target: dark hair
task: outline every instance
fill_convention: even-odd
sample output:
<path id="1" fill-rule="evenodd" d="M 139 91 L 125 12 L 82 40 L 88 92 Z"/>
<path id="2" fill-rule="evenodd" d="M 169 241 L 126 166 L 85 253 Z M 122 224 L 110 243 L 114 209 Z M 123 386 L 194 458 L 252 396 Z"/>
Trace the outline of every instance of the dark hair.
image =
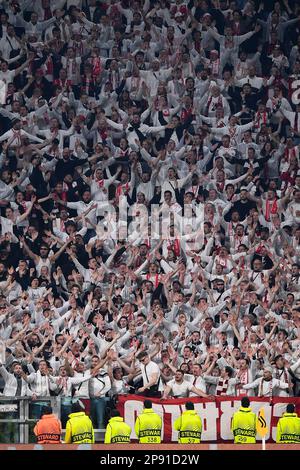
<path id="1" fill-rule="evenodd" d="M 43 406 L 41 409 L 41 416 L 46 415 L 52 414 L 53 411 L 51 406 L 49 405 L 45 405 L 47 406 Z"/>
<path id="2" fill-rule="evenodd" d="M 153 408 L 152 407 L 152 401 L 148 399 L 146 400 L 145 400 L 143 404 L 144 406 L 144 408 L 149 409 Z"/>
<path id="3" fill-rule="evenodd" d="M 227 366 L 225 366 L 225 370 L 230 378 L 233 376 L 233 369 L 231 367 Z"/>
<path id="4" fill-rule="evenodd" d="M 82 410 L 82 409 L 78 401 L 74 402 L 76 403 L 72 403 L 72 413 L 74 413 L 81 412 Z"/>
<path id="5" fill-rule="evenodd" d="M 110 415 L 112 417 L 117 417 L 121 416 L 119 411 L 116 409 L 112 409 Z"/>
<path id="6" fill-rule="evenodd" d="M 246 396 L 241 399 L 241 403 L 242 407 L 248 408 L 250 404 L 250 401 L 248 397 Z"/>
<path id="7" fill-rule="evenodd" d="M 280 359 L 284 357 L 280 354 L 278 355 L 274 358 L 274 361 L 275 363 Z"/>
<path id="8" fill-rule="evenodd" d="M 295 409 L 295 405 L 293 403 L 289 403 L 287 406 L 286 411 L 289 413 L 294 413 Z"/>
<path id="9" fill-rule="evenodd" d="M 142 359 L 148 356 L 148 353 L 146 351 L 142 351 L 137 357 L 137 358 L 140 362 L 141 360 Z"/>
<path id="10" fill-rule="evenodd" d="M 186 410 L 194 410 L 194 403 L 188 401 L 188 402 L 185 403 L 185 406 Z"/>

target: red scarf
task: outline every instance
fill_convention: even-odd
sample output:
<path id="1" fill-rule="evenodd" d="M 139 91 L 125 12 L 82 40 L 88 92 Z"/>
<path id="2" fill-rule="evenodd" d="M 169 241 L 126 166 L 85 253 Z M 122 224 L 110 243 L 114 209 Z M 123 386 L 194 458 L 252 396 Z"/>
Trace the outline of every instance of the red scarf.
<path id="1" fill-rule="evenodd" d="M 272 214 L 276 214 L 278 210 L 277 200 L 275 199 L 276 200 L 272 201 L 267 200 L 266 203 L 265 220 L 269 222 L 270 220 L 270 215 Z"/>
<path id="2" fill-rule="evenodd" d="M 291 157 L 291 156 L 296 157 L 296 152 L 295 147 L 293 147 L 290 149 L 286 147 L 284 154 L 285 160 L 287 162 L 289 162 Z"/>
<path id="3" fill-rule="evenodd" d="M 228 384 L 229 380 L 227 379 L 222 379 L 220 376 L 216 389 L 216 395 L 218 396 L 227 395 Z"/>
<path id="4" fill-rule="evenodd" d="M 167 248 L 173 250 L 177 258 L 180 254 L 180 243 L 178 239 L 174 239 L 176 240 L 169 240 L 169 243 Z"/>
<path id="5" fill-rule="evenodd" d="M 74 57 L 73 59 L 67 58 L 66 68 L 67 70 L 67 74 L 73 76 L 71 75 L 75 75 L 76 71 L 76 61 Z"/>
<path id="6" fill-rule="evenodd" d="M 50 75 L 53 76 L 53 70 L 54 70 L 53 66 L 53 62 L 51 56 L 48 56 L 48 58 L 45 65 L 46 65 L 46 75 Z"/>
<path id="7" fill-rule="evenodd" d="M 93 78 L 95 78 L 98 74 L 99 76 L 102 70 L 101 61 L 101 59 L 99 57 L 94 57 L 92 60 L 92 64 L 93 68 L 92 73 Z"/>
<path id="8" fill-rule="evenodd" d="M 213 76 L 214 75 L 218 75 L 220 71 L 220 60 L 219 58 L 213 61 L 210 61 L 211 68 Z"/>
<path id="9" fill-rule="evenodd" d="M 13 135 L 14 137 L 14 141 L 13 139 L 14 145 L 22 146 L 21 145 L 21 132 L 20 130 L 16 130 L 12 129 Z"/>
<path id="10" fill-rule="evenodd" d="M 187 119 L 192 113 L 192 109 L 188 109 L 188 110 L 185 108 L 183 108 L 181 112 L 181 113 L 180 117 L 183 122 L 187 120 Z"/>
<path id="11" fill-rule="evenodd" d="M 213 96 L 211 95 L 208 100 L 207 107 L 207 114 L 210 110 L 211 112 L 215 111 L 217 106 L 223 106 L 222 96 L 220 95 L 218 98 L 218 102 L 213 102 Z M 210 108 L 211 106 L 211 110 Z"/>
<path id="12" fill-rule="evenodd" d="M 230 136 L 230 142 L 232 143 L 236 143 L 235 137 L 237 129 L 235 125 L 234 127 L 228 127 L 228 131 Z"/>
<path id="13" fill-rule="evenodd" d="M 96 180 L 96 184 L 97 183 L 99 188 L 102 189 L 104 186 L 104 179 L 99 179 L 101 180 Z"/>
<path id="14" fill-rule="evenodd" d="M 116 190 L 116 194 L 118 198 L 119 197 L 122 195 L 127 195 L 129 190 L 129 183 L 127 182 L 128 183 L 121 185 L 123 184 L 118 185 Z"/>
<path id="15" fill-rule="evenodd" d="M 244 387 L 242 386 L 248 384 L 249 380 L 248 370 L 245 371 L 243 371 L 240 375 L 239 373 L 239 378 L 240 382 L 237 386 L 238 391 L 238 395 L 247 395 L 247 390 L 245 390 L 241 387 Z"/>
<path id="16" fill-rule="evenodd" d="M 226 268 L 227 266 L 227 260 L 218 256 L 218 262 L 217 260 L 218 264 L 219 264 L 224 267 Z"/>
<path id="17" fill-rule="evenodd" d="M 50 129 L 51 135 L 51 139 L 53 139 L 57 138 L 58 134 L 58 129 L 56 128 L 53 130 Z"/>
<path id="18" fill-rule="evenodd" d="M 238 35 L 236 36 L 240 35 L 240 22 L 236 23 L 235 21 L 232 25 L 233 36 L 234 35 Z"/>
<path id="19" fill-rule="evenodd" d="M 267 112 L 262 112 L 264 113 L 257 112 L 256 114 L 256 118 L 254 127 L 256 128 L 260 128 L 261 125 L 267 123 Z"/>
<path id="20" fill-rule="evenodd" d="M 233 236 L 234 235 L 234 231 L 233 224 L 232 222 L 229 222 L 228 227 L 228 232 L 229 236 Z"/>
<path id="21" fill-rule="evenodd" d="M 194 195 L 197 196 L 199 191 L 199 185 L 195 186 L 191 186 L 193 187 L 191 189 Z"/>
<path id="22" fill-rule="evenodd" d="M 119 151 L 119 155 L 124 158 L 125 157 L 127 156 L 128 149 L 124 150 L 120 149 Z"/>
<path id="23" fill-rule="evenodd" d="M 195 41 L 194 43 L 194 47 L 197 52 L 200 53 L 201 49 L 201 41 Z"/>
<path id="24" fill-rule="evenodd" d="M 55 83 L 53 84 L 62 88 L 71 86 L 71 81 L 66 79 L 63 81 L 60 79 L 55 79 L 53 83 Z"/>
<path id="25" fill-rule="evenodd" d="M 217 126 L 216 127 L 220 128 L 225 127 L 225 125 L 224 120 L 223 122 L 221 118 L 220 120 L 217 121 Z"/>
<path id="26" fill-rule="evenodd" d="M 88 94 L 89 94 L 90 85 L 91 87 L 93 84 L 93 78 L 90 78 L 86 76 L 84 78 L 84 84 L 83 89 L 85 89 L 85 93 Z"/>
<path id="27" fill-rule="evenodd" d="M 159 274 L 155 274 L 155 280 L 154 285 L 155 289 L 158 287 L 159 283 Z M 152 277 L 153 277 L 153 275 L 151 276 L 149 272 L 146 276 L 146 279 L 151 281 L 152 283 L 151 278 Z"/>
<path id="28" fill-rule="evenodd" d="M 215 185 L 217 185 L 217 188 L 219 192 L 223 192 L 224 190 L 224 188 L 225 182 L 219 182 Z"/>
<path id="29" fill-rule="evenodd" d="M 98 129 L 99 134 L 103 142 L 104 141 L 106 140 L 108 136 L 107 131 L 102 129 L 100 130 Z"/>

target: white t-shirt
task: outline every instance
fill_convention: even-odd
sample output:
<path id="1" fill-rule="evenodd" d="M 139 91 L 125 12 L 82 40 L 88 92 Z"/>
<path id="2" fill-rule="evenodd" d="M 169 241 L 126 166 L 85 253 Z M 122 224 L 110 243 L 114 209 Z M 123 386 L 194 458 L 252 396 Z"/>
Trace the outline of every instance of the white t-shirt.
<path id="1" fill-rule="evenodd" d="M 177 383 L 174 378 L 166 384 L 171 388 L 172 393 L 174 397 L 178 397 L 182 398 L 190 396 L 189 395 L 189 393 L 193 386 L 193 384 L 184 379 L 182 383 Z"/>
<path id="2" fill-rule="evenodd" d="M 160 371 L 159 367 L 155 362 L 151 361 L 146 365 L 145 365 L 141 363 L 140 366 L 142 374 L 143 380 L 143 384 L 147 384 L 151 380 L 151 376 L 154 374 L 158 374 L 158 377 L 160 377 Z M 162 391 L 163 389 L 161 382 L 161 379 L 159 382 L 159 391 Z"/>
<path id="3" fill-rule="evenodd" d="M 8 83 L 7 84 L 12 82 L 15 76 L 15 70 L 7 70 L 6 72 L 0 71 L 0 79 L 6 83 Z"/>
<path id="4" fill-rule="evenodd" d="M 184 377 L 184 379 L 190 383 L 198 389 L 205 393 L 206 393 L 206 383 L 201 375 L 197 377 L 191 374 L 185 374 Z M 190 392 L 189 397 L 194 397 L 198 396 L 198 395 L 192 392 Z"/>

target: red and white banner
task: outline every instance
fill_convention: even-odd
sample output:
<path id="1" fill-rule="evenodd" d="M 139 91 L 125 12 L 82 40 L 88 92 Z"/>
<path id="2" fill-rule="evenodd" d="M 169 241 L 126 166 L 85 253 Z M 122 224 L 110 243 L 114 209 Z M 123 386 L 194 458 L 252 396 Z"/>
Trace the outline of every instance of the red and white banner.
<path id="1" fill-rule="evenodd" d="M 195 405 L 195 409 L 202 418 L 203 429 L 201 442 L 226 442 L 233 441 L 233 436 L 230 430 L 231 420 L 233 414 L 240 406 L 240 398 L 230 397 L 216 397 L 214 401 L 209 401 L 205 399 L 195 398 L 189 398 L 188 401 L 192 401 Z M 300 398 L 282 398 L 280 397 L 272 398 L 271 403 L 269 399 L 253 397 L 250 404 L 252 411 L 258 414 L 259 409 L 264 405 L 265 411 L 265 415 L 269 431 L 266 437 L 266 442 L 272 442 L 276 441 L 276 428 L 278 420 L 286 410 L 287 403 L 294 403 L 296 406 L 296 410 L 300 415 Z M 153 398 L 152 401 L 154 411 L 162 416 L 163 420 L 163 428 L 162 430 L 163 442 L 177 442 L 177 437 L 178 433 L 173 428 L 173 423 L 184 410 L 184 404 L 188 399 L 176 399 L 162 400 Z M 134 430 L 134 425 L 137 415 L 142 411 L 144 398 L 136 395 L 120 395 L 117 407 L 126 422 L 132 429 L 131 439 L 137 439 Z M 257 441 L 262 439 L 257 435 Z"/>

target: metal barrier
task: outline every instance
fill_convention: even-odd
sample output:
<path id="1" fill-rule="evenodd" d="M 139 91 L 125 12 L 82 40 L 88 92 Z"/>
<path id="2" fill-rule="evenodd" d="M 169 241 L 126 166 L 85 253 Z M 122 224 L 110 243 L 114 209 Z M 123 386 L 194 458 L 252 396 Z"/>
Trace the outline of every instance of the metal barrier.
<path id="1" fill-rule="evenodd" d="M 42 403 L 46 403 L 51 405 L 54 414 L 61 420 L 61 397 L 54 396 L 42 397 L 39 399 L 34 401 L 29 397 L 10 397 L 0 396 L 0 443 L 4 443 L 27 444 L 35 441 L 33 434 L 33 427 L 40 417 L 40 416 L 32 417 L 32 405 Z M 105 429 L 95 429 L 95 442 L 104 442 L 104 437 Z M 65 433 L 65 429 L 63 429 L 62 438 L 63 440 Z M 89 400 L 83 399 L 82 402 L 89 402 Z M 13 439 L 10 437 L 13 435 Z"/>

